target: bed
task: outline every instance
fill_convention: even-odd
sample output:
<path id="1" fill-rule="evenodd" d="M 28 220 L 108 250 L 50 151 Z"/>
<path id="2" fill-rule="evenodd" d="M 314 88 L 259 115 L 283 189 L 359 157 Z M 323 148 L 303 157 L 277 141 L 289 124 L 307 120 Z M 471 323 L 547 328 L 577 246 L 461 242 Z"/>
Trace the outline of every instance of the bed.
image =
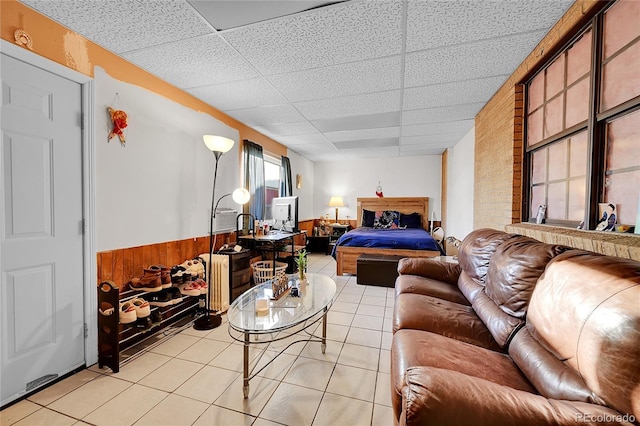
<path id="1" fill-rule="evenodd" d="M 343 235 L 337 242 L 334 251 L 337 267 L 337 275 L 350 274 L 356 274 L 358 257 L 363 254 L 391 255 L 409 257 L 432 257 L 442 255 L 438 245 L 428 232 L 429 227 L 428 218 L 428 197 L 371 197 L 371 198 L 357 198 L 357 228 Z M 419 213 L 421 218 L 421 229 L 404 229 L 396 230 L 363 228 L 363 210 L 372 211 L 397 211 L 403 214 Z M 410 242 L 406 244 L 400 242 L 403 232 L 411 233 L 420 232 L 422 242 L 416 243 L 414 235 L 409 238 Z M 386 239 L 391 242 L 380 242 L 380 238 Z"/>

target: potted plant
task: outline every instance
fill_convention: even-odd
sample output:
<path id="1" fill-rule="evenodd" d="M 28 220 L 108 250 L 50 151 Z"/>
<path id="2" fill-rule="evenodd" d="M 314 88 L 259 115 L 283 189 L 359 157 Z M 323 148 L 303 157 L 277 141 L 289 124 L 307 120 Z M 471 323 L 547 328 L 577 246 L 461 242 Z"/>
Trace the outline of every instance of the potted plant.
<path id="1" fill-rule="evenodd" d="M 307 257 L 307 253 L 305 249 L 303 249 L 298 251 L 295 261 L 298 268 L 299 278 L 301 284 L 307 284 L 306 273 L 307 264 L 308 260 Z"/>

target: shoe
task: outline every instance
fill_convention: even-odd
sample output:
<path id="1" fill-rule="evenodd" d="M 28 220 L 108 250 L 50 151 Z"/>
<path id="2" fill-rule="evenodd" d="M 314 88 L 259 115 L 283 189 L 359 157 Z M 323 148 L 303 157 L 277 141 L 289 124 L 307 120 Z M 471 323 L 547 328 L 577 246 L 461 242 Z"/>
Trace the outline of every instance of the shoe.
<path id="1" fill-rule="evenodd" d="M 198 285 L 200 288 L 200 294 L 207 294 L 208 290 L 208 286 L 206 282 L 202 279 L 198 279 L 194 281 L 195 285 Z"/>
<path id="2" fill-rule="evenodd" d="M 181 303 L 183 299 L 182 293 L 181 293 L 179 288 L 177 287 L 171 287 L 166 289 L 167 293 L 171 294 L 171 301 L 173 305 L 175 305 Z"/>
<path id="3" fill-rule="evenodd" d="M 139 330 L 140 331 L 145 331 L 153 327 L 153 323 L 149 315 L 145 317 L 137 318 L 136 322 L 135 323 L 135 328 Z"/>
<path id="4" fill-rule="evenodd" d="M 171 287 L 172 282 L 171 279 L 171 269 L 163 265 L 154 265 L 154 266 L 160 269 L 161 279 L 161 286 L 165 289 Z"/>
<path id="5" fill-rule="evenodd" d="M 141 296 L 152 306 L 164 307 L 172 305 L 172 298 L 170 294 L 167 290 L 163 290 L 151 293 Z"/>
<path id="6" fill-rule="evenodd" d="M 179 265 L 177 265 L 173 267 L 172 266 L 170 276 L 171 274 L 171 280 L 173 284 L 180 284 L 184 283 L 184 280 L 183 275 L 186 270 L 187 269 Z"/>
<path id="7" fill-rule="evenodd" d="M 137 318 L 135 305 L 129 301 L 119 304 L 119 319 L 120 323 L 125 324 L 129 324 L 135 322 Z"/>
<path id="8" fill-rule="evenodd" d="M 162 319 L 162 315 L 158 309 L 152 311 L 150 317 L 153 325 L 156 325 L 161 323 Z"/>
<path id="9" fill-rule="evenodd" d="M 150 315 L 150 306 L 148 301 L 141 298 L 136 298 L 130 301 L 135 306 L 136 314 L 137 318 L 141 318 L 146 317 Z"/>
<path id="10" fill-rule="evenodd" d="M 204 265 L 201 259 L 196 258 L 196 259 L 187 260 L 180 265 L 185 268 L 191 275 L 200 278 L 204 278 L 204 271 L 205 273 Z"/>
<path id="11" fill-rule="evenodd" d="M 198 296 L 201 294 L 201 290 L 199 285 L 195 284 L 195 282 L 188 282 L 188 283 L 180 285 L 178 287 L 183 295 L 194 296 Z"/>
<path id="12" fill-rule="evenodd" d="M 132 279 L 129 285 L 132 290 L 141 290 L 147 292 L 156 292 L 162 290 L 161 272 L 160 268 L 154 265 L 144 270 L 143 276 L 140 278 L 136 278 Z"/>

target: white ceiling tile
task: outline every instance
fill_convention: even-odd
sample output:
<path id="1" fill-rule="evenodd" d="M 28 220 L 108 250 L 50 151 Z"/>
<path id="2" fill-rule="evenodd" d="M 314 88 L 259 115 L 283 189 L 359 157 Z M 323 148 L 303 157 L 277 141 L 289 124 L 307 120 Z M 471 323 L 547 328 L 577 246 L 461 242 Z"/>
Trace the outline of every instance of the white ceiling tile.
<path id="1" fill-rule="evenodd" d="M 361 149 L 370 149 L 384 147 L 399 146 L 399 137 L 390 137 L 388 138 L 384 138 L 351 140 L 342 142 L 335 142 L 334 146 L 340 150 Z"/>
<path id="2" fill-rule="evenodd" d="M 364 129 L 354 130 L 331 132 L 324 132 L 325 136 L 331 141 L 336 142 L 356 140 L 373 139 L 395 137 L 400 137 L 400 127 L 391 127 L 389 128 Z"/>
<path id="3" fill-rule="evenodd" d="M 441 155 L 449 146 L 442 147 L 420 146 L 416 146 L 415 149 L 409 150 L 403 150 L 403 147 L 400 147 L 400 151 L 399 156 L 404 157 L 410 156 L 412 157 L 416 156 L 429 155 Z"/>
<path id="4" fill-rule="evenodd" d="M 257 108 L 240 109 L 226 112 L 227 114 L 248 125 L 266 125 L 274 123 L 286 123 L 304 121 L 304 117 L 292 106 L 287 104 L 285 105 L 280 105 Z"/>
<path id="5" fill-rule="evenodd" d="M 402 3 L 386 1 L 351 1 L 306 12 L 223 32 L 223 36 L 264 75 L 271 75 L 392 55 L 401 54 L 402 42 Z"/>
<path id="6" fill-rule="evenodd" d="M 460 82 L 456 82 L 406 89 L 403 101 L 404 102 L 403 109 L 406 110 L 430 108 L 445 106 L 461 105 L 463 104 L 488 101 L 491 97 L 506 79 L 509 75 L 505 75 Z"/>
<path id="7" fill-rule="evenodd" d="M 323 133 L 315 133 L 313 134 L 298 135 L 292 136 L 287 136 L 279 137 L 278 141 L 288 146 L 293 145 L 328 145 L 333 146 Z"/>
<path id="8" fill-rule="evenodd" d="M 121 0 L 116 2 L 100 0 L 32 1 L 28 0 L 23 3 L 35 8 L 51 18 L 111 51 L 119 54 L 134 50 L 207 34 L 214 31 L 208 23 L 190 6 L 185 1 L 165 0 L 144 1 L 138 0 Z"/>
<path id="9" fill-rule="evenodd" d="M 373 148 L 361 149 L 341 150 L 340 152 L 348 159 L 371 158 L 397 157 L 400 152 L 400 148 L 397 146 L 393 147 L 387 147 Z"/>
<path id="10" fill-rule="evenodd" d="M 226 111 L 274 105 L 281 105 L 286 103 L 284 97 L 277 91 L 263 78 L 257 78 L 249 80 L 238 81 L 209 86 L 187 89 L 186 91 L 221 110 Z"/>
<path id="11" fill-rule="evenodd" d="M 474 120 L 464 120 L 462 121 L 455 121 L 439 123 L 433 123 L 407 126 L 403 126 L 401 134 L 403 137 L 408 136 L 416 136 L 429 134 L 433 135 L 451 133 L 460 133 L 465 134 L 474 126 Z"/>
<path id="12" fill-rule="evenodd" d="M 332 119 L 320 120 L 313 120 L 312 123 L 314 127 L 323 132 L 346 130 L 352 130 L 370 128 L 392 127 L 400 125 L 400 112 L 392 112 L 386 113 L 357 116 L 344 117 Z"/>
<path id="13" fill-rule="evenodd" d="M 405 64 L 405 74 L 404 87 L 410 87 L 428 85 L 500 75 L 513 72 L 544 35 L 546 30 L 471 43 L 434 49 L 407 54 Z M 510 51 L 509 55 L 505 55 L 504 51 Z"/>
<path id="14" fill-rule="evenodd" d="M 574 0 L 512 0 L 506 1 L 484 0 L 452 1 L 447 0 L 439 1 L 412 1 L 408 2 L 406 48 L 408 52 L 498 37 L 512 34 L 551 28 L 562 14 L 571 6 Z"/>
<path id="15" fill-rule="evenodd" d="M 392 90 L 401 88 L 402 61 L 400 56 L 384 58 L 320 68 L 273 76 L 268 78 L 277 89 L 290 101 L 294 102 L 321 99 Z"/>
<path id="16" fill-rule="evenodd" d="M 461 139 L 466 133 L 455 132 L 451 133 L 448 133 L 432 135 L 404 136 L 400 138 L 400 146 L 419 145 L 447 145 L 452 146 L 461 140 Z"/>
<path id="17" fill-rule="evenodd" d="M 401 96 L 401 92 L 399 91 L 391 91 L 320 100 L 294 103 L 295 107 L 309 120 L 314 120 L 329 119 L 392 112 L 400 111 Z"/>
<path id="18" fill-rule="evenodd" d="M 329 162 L 346 161 L 347 159 L 345 155 L 341 152 L 335 152 L 333 153 L 318 153 L 313 155 L 310 159 L 314 161 L 321 162 Z"/>
<path id="19" fill-rule="evenodd" d="M 452 106 L 433 108 L 404 111 L 402 111 L 402 126 L 409 125 L 453 121 L 467 119 L 473 119 L 482 108 L 486 102 L 478 102 L 468 104 Z"/>
<path id="20" fill-rule="evenodd" d="M 204 36 L 151 47 L 122 54 L 124 58 L 170 83 L 180 88 L 190 88 L 258 77 L 257 71 L 233 49 L 216 34 L 210 34 Z M 157 60 L 164 57 L 171 60 Z"/>
<path id="21" fill-rule="evenodd" d="M 301 121 L 303 122 L 283 123 L 266 124 L 261 126 L 255 126 L 255 129 L 265 134 L 269 133 L 281 137 L 296 135 L 306 135 L 319 132 L 312 124 L 307 121 Z"/>

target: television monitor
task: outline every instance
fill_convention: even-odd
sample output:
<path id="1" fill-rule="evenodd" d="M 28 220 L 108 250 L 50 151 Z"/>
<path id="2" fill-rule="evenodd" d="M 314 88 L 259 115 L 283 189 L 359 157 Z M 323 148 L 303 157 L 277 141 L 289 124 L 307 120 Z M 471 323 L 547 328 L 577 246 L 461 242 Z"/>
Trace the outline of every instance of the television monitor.
<path id="1" fill-rule="evenodd" d="M 274 225 L 275 228 L 290 232 L 298 232 L 298 196 L 289 196 L 287 197 L 274 197 L 272 203 L 272 215 L 275 222 Z"/>

